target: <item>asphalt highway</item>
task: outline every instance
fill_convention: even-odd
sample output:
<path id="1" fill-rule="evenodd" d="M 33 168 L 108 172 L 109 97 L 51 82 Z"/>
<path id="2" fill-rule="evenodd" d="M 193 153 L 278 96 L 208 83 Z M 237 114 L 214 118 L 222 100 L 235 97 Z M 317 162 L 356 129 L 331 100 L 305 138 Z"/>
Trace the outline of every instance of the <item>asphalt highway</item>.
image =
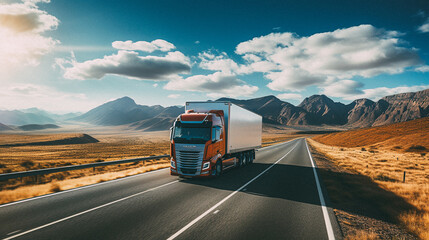
<path id="1" fill-rule="evenodd" d="M 319 180 L 304 138 L 275 145 L 257 150 L 255 162 L 243 168 L 230 170 L 217 179 L 181 179 L 169 175 L 169 170 L 165 169 L 34 198 L 8 204 L 0 205 L 0 239 L 7 239 L 340 239 L 341 235 L 335 216 L 326 202 L 327 198 L 323 185 Z"/>

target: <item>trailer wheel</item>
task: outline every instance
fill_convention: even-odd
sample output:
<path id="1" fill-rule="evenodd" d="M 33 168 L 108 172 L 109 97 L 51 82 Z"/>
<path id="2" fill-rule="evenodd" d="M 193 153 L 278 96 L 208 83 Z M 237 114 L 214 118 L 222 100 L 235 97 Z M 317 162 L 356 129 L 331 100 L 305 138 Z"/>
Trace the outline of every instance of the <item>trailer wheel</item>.
<path id="1" fill-rule="evenodd" d="M 248 155 L 248 162 L 249 164 L 253 163 L 253 156 L 252 152 L 249 152 Z"/>
<path id="2" fill-rule="evenodd" d="M 248 160 L 247 153 L 246 155 L 245 153 L 241 155 L 241 167 L 244 167 L 247 163 L 247 158 Z"/>

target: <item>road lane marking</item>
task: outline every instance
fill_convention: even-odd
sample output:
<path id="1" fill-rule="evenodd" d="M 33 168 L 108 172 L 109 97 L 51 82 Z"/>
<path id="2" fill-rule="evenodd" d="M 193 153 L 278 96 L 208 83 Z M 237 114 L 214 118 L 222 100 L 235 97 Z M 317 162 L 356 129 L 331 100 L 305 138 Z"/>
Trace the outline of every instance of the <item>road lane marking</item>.
<path id="1" fill-rule="evenodd" d="M 156 172 L 169 169 L 169 167 L 165 168 L 164 168 L 151 171 L 135 175 L 128 176 L 121 178 L 108 181 L 89 185 L 70 189 L 62 191 L 55 193 L 47 194 L 31 198 L 21 200 L 13 202 L 0 205 L 0 208 L 25 202 L 39 199 L 53 196 L 61 194 L 75 191 L 98 186 L 128 179 Z"/>
<path id="2" fill-rule="evenodd" d="M 215 210 L 217 211 L 213 212 L 213 214 L 217 214 L 220 210 Z"/>
<path id="3" fill-rule="evenodd" d="M 14 231 L 10 233 L 7 234 L 7 236 L 12 235 L 21 231 L 22 230 L 18 230 Z"/>
<path id="4" fill-rule="evenodd" d="M 321 188 L 318 175 L 316 169 L 314 161 L 308 147 L 307 142 L 308 141 L 304 140 L 311 162 L 315 179 L 319 197 L 325 222 L 325 224 L 329 240 L 335 240 L 335 237 L 332 226 L 327 209 L 323 194 Z"/>
<path id="5" fill-rule="evenodd" d="M 126 200 L 137 196 L 157 189 L 173 184 L 179 182 L 179 180 L 177 180 L 152 188 L 148 189 L 142 192 L 137 193 L 117 200 L 101 205 L 97 207 L 92 208 L 76 214 L 63 218 L 47 224 L 34 228 L 18 234 L 14 235 L 10 237 L 4 238 L 4 240 L 8 240 L 36 231 L 47 227 L 67 220 L 96 210 L 102 208 L 106 207 L 113 204 Z"/>
<path id="6" fill-rule="evenodd" d="M 168 238 L 167 240 L 171 240 L 174 239 L 192 226 L 222 204 L 234 195 L 239 192 L 247 186 L 258 178 L 265 173 L 275 165 L 286 157 L 297 145 L 297 142 L 292 149 L 287 152 L 284 156 L 277 160 L 277 161 L 267 168 L 262 172 L 252 179 L 230 194 L 205 212 L 196 218 L 181 229 L 177 232 Z"/>

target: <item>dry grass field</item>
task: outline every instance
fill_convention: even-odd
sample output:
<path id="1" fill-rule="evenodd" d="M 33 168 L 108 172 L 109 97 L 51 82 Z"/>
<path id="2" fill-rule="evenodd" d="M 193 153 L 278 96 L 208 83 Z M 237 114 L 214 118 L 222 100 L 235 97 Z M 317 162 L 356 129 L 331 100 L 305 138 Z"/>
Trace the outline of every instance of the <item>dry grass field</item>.
<path id="1" fill-rule="evenodd" d="M 147 156 L 169 154 L 169 131 L 149 132 L 137 132 L 133 131 L 111 132 L 105 133 L 99 130 L 90 132 L 91 137 L 95 138 L 98 142 L 85 143 L 88 136 L 80 133 L 65 133 L 29 135 L 28 133 L 24 135 L 16 134 L 12 135 L 0 134 L 0 173 L 6 173 L 89 163 Z M 134 163 L 101 167 L 94 169 L 87 169 L 44 175 L 37 178 L 31 177 L 20 179 L 14 179 L 0 183 L 0 204 L 72 188 L 132 175 L 169 166 L 168 158 L 144 163 Z M 263 139 L 263 146 L 269 145 L 299 137 L 305 136 L 280 129 L 264 128 Z M 73 139 L 65 144 L 55 145 L 66 139 Z"/>
<path id="2" fill-rule="evenodd" d="M 392 221 L 421 239 L 429 239 L 429 172 L 428 139 L 429 119 L 425 118 L 408 122 L 378 127 L 317 136 L 309 141 L 316 152 L 320 152 L 336 168 L 325 171 L 321 169 L 323 179 L 327 187 L 331 200 L 338 205 L 340 209 L 337 213 L 343 215 L 352 214 L 362 215 L 371 219 L 380 219 L 388 223 Z M 371 227 L 361 229 L 350 235 L 350 239 L 356 239 L 359 234 L 366 233 L 369 239 L 384 238 L 381 230 L 377 233 Z M 350 218 L 342 225 L 352 225 Z M 406 172 L 405 182 L 403 182 L 404 172 Z M 326 163 L 318 162 L 319 166 Z M 395 235 L 386 238 L 396 238 Z"/>

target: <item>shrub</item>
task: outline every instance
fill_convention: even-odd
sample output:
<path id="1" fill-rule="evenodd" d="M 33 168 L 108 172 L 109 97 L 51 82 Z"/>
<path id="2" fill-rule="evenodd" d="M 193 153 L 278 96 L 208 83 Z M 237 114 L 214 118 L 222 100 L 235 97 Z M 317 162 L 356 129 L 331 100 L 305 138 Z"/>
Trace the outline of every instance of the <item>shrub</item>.
<path id="1" fill-rule="evenodd" d="M 6 165 L 4 164 L 0 164 L 0 168 L 6 168 Z"/>
<path id="2" fill-rule="evenodd" d="M 57 192 L 61 191 L 61 187 L 56 183 L 53 183 L 50 190 L 53 192 Z"/>
<path id="3" fill-rule="evenodd" d="M 366 149 L 365 148 L 361 148 L 361 151 L 366 151 Z"/>
<path id="4" fill-rule="evenodd" d="M 21 165 L 21 166 L 26 168 L 30 168 L 36 164 L 34 162 L 30 160 L 27 160 L 19 164 Z"/>
<path id="5" fill-rule="evenodd" d="M 428 150 L 427 149 L 426 147 L 419 145 L 413 145 L 411 146 L 405 151 L 409 152 L 424 151 Z"/>

